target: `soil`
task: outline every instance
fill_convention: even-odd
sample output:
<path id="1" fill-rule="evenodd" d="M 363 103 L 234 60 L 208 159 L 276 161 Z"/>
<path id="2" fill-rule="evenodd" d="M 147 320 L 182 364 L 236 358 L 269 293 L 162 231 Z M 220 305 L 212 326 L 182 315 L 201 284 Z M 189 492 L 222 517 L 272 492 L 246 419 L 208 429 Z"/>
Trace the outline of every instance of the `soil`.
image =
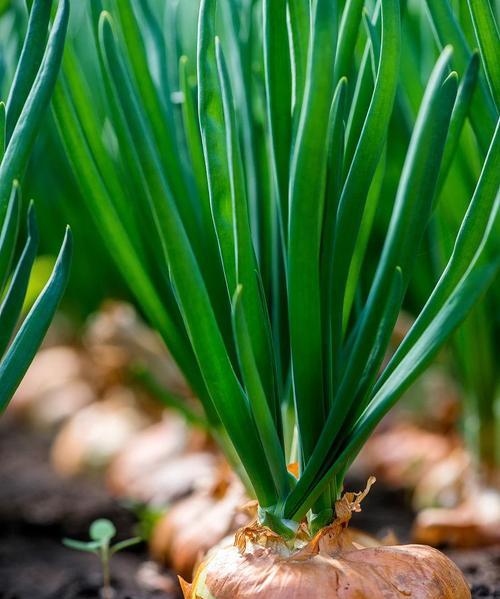
<path id="1" fill-rule="evenodd" d="M 113 521 L 118 530 L 117 541 L 134 536 L 135 519 L 132 514 L 107 494 L 100 480 L 92 479 L 60 479 L 51 468 L 49 462 L 50 435 L 38 434 L 23 429 L 11 421 L 6 414 L 0 422 L 0 599 L 99 599 L 101 582 L 100 565 L 95 555 L 70 550 L 62 545 L 61 539 L 65 537 L 87 539 L 89 524 L 98 518 L 107 518 Z M 155 565 L 149 562 L 145 547 L 140 547 L 114 555 L 111 565 L 115 594 L 114 599 L 179 599 L 181 595 L 175 574 L 158 571 Z"/>
<path id="2" fill-rule="evenodd" d="M 52 471 L 48 459 L 51 436 L 24 430 L 5 415 L 0 421 L 0 599 L 98 599 L 101 579 L 99 565 L 95 556 L 66 549 L 60 542 L 63 537 L 86 538 L 89 524 L 97 518 L 110 518 L 117 527 L 119 540 L 134 535 L 134 518 L 130 512 L 109 497 L 100 481 L 92 479 L 62 480 Z M 161 571 L 149 560 L 144 546 L 115 555 L 112 563 L 113 583 L 116 599 L 180 599 L 180 592 L 173 572 Z M 352 524 L 358 528 L 379 536 L 393 532 L 402 543 L 409 540 L 413 516 L 409 509 L 404 492 L 390 491 L 377 483 L 363 503 L 363 512 L 355 515 Z M 474 598 L 500 598 L 500 547 L 470 551 L 447 551 L 448 555 L 456 561 L 470 582 Z M 362 490 L 364 481 L 348 480 L 349 489 Z"/>

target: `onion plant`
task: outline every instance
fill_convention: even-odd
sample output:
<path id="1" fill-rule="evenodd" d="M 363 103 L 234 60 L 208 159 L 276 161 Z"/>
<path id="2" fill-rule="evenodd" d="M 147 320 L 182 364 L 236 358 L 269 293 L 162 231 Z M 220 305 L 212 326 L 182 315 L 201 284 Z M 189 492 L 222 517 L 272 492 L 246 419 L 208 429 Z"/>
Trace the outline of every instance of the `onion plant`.
<path id="1" fill-rule="evenodd" d="M 104 239 L 149 320 L 157 328 L 200 399 L 214 431 L 230 456 L 241 465 L 247 483 L 259 502 L 259 521 L 288 539 L 306 517 L 311 534 L 331 523 L 347 469 L 378 422 L 422 371 L 490 284 L 498 270 L 498 258 L 478 264 L 497 212 L 500 175 L 498 122 L 482 124 L 481 107 L 471 106 L 471 120 L 479 123 L 476 136 L 484 151 L 480 173 L 444 269 L 406 338 L 388 364 L 382 368 L 384 353 L 419 256 L 419 250 L 434 210 L 444 159 L 452 151 L 465 91 L 459 84 L 466 65 L 460 43 L 444 47 L 428 79 L 402 167 L 387 229 L 374 273 L 367 273 L 365 257 L 390 141 L 389 126 L 400 82 L 401 25 L 399 0 L 331 2 L 327 0 L 240 2 L 202 0 L 199 13 L 196 65 L 179 52 L 179 45 L 166 38 L 148 3 L 92 1 L 90 15 L 97 52 L 92 68 L 80 67 L 78 51 L 71 43 L 67 47 L 63 75 L 54 95 L 54 109 L 60 133 L 79 185 Z M 297 479 L 287 471 L 289 462 L 299 462 Z M 358 43 L 365 44 L 360 63 L 354 60 Z M 165 19 L 172 19 L 168 2 Z"/>
<path id="2" fill-rule="evenodd" d="M 52 1 L 35 1 L 31 13 L 28 30 L 13 83 L 6 103 L 0 103 L 0 343 L 0 412 L 5 408 L 41 343 L 57 307 L 67 281 L 71 250 L 71 235 L 67 231 L 51 277 L 19 328 L 15 331 L 21 315 L 32 267 L 36 257 L 38 236 L 34 207 L 31 203 L 28 212 L 27 239 L 18 257 L 16 251 L 22 211 L 19 182 L 23 176 L 34 140 L 49 103 L 61 61 L 69 14 L 68 1 L 61 0 L 50 33 L 48 31 Z"/>

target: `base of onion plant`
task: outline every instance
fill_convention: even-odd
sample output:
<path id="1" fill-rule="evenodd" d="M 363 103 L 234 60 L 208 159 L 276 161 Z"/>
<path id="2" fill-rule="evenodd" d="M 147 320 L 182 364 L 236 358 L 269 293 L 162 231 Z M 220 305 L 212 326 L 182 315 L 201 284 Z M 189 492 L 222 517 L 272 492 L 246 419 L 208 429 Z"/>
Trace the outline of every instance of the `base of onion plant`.
<path id="1" fill-rule="evenodd" d="M 346 493 L 336 506 L 336 518 L 332 524 L 324 528 L 311 538 L 307 533 L 307 525 L 302 526 L 294 538 L 287 540 L 266 527 L 256 524 L 242 529 L 236 534 L 235 542 L 212 550 L 198 569 L 192 585 L 180 580 L 185 599 L 276 599 L 292 597 L 296 599 L 371 599 L 375 597 L 408 597 L 426 599 L 465 599 L 471 597 L 468 584 L 456 566 L 445 556 L 435 549 L 420 545 L 364 547 L 349 535 L 348 523 L 353 512 L 359 511 L 361 502 L 369 489 L 370 482 L 364 493 Z"/>
<path id="2" fill-rule="evenodd" d="M 377 424 L 430 362 L 495 277 L 499 263 L 478 263 L 498 207 L 500 135 L 498 127 L 481 136 L 491 145 L 445 270 L 394 356 L 384 365 L 384 356 L 431 218 L 445 153 L 448 159 L 469 107 L 469 86 L 458 86 L 458 74 L 451 70 L 454 48 L 444 48 L 429 78 L 398 180 L 394 202 L 384 206 L 390 217 L 385 237 L 370 266 L 365 259 L 372 236 L 373 216 L 380 204 L 387 146 L 393 144 L 389 126 L 400 81 L 401 1 L 380 0 L 368 19 L 364 1 L 298 0 L 265 0 L 261 3 L 200 1 L 197 68 L 185 58 L 178 59 L 151 13 L 144 14 L 142 2 L 93 2 L 93 30 L 101 57 L 86 87 L 77 76 L 78 51 L 70 53 L 64 81 L 55 94 L 55 113 L 75 174 L 100 228 L 146 314 L 156 326 L 203 405 L 215 437 L 244 472 L 249 492 L 258 499 L 258 522 L 238 535 L 238 547 L 216 551 L 199 570 L 187 596 L 216 598 L 350 596 L 470 597 L 469 590 L 455 566 L 432 549 L 419 547 L 359 549 L 346 543 L 343 530 L 360 497 L 341 499 L 345 473 Z M 161 54 L 175 56 L 166 70 L 175 95 L 166 97 L 149 56 L 152 45 Z M 100 123 L 113 128 L 117 143 L 104 145 Z M 91 91 L 98 85 L 107 101 L 100 115 Z M 173 114 L 172 97 L 182 102 L 182 111 Z"/>

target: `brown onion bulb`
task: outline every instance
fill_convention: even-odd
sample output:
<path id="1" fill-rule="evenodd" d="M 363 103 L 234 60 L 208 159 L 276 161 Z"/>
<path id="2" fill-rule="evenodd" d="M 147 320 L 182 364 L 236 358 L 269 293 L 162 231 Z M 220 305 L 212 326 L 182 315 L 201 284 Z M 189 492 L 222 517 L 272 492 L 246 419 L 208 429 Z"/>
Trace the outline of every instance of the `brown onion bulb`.
<path id="1" fill-rule="evenodd" d="M 472 498 L 458 506 L 450 509 L 438 508 L 431 508 L 421 511 L 417 516 L 413 532 L 413 537 L 417 542 L 435 545 L 445 545 L 459 548 L 482 547 L 500 544 L 500 494 L 495 490 L 477 491 L 476 495 Z"/>
<path id="2" fill-rule="evenodd" d="M 101 384 L 107 386 L 123 382 L 124 373 L 132 362 L 144 364 L 158 383 L 176 394 L 186 397 L 193 396 L 185 380 L 159 336 L 142 321 L 133 306 L 123 302 L 107 301 L 100 310 L 89 319 L 84 338 L 87 350 L 93 362 L 94 369 L 98 374 Z"/>
<path id="3" fill-rule="evenodd" d="M 467 497 L 472 485 L 473 473 L 471 457 L 464 447 L 458 446 L 445 458 L 431 466 L 423 473 L 415 487 L 412 500 L 413 509 L 417 512 L 425 508 L 438 507 L 450 507 L 459 505 Z"/>
<path id="4" fill-rule="evenodd" d="M 227 546 L 211 552 L 199 568 L 192 585 L 182 582 L 185 599 L 372 599 L 380 598 L 445 599 L 470 599 L 471 595 L 467 583 L 456 565 L 440 552 L 430 547 L 415 545 L 368 548 L 358 549 L 336 539 L 325 538 L 316 552 L 307 550 L 289 551 L 284 543 L 265 543 L 248 541 L 243 551 L 237 546 Z"/>
<path id="5" fill-rule="evenodd" d="M 118 387 L 109 391 L 105 399 L 85 407 L 77 412 L 66 422 L 57 435 L 51 448 L 51 462 L 54 468 L 60 475 L 69 477 L 89 472 L 98 472 L 103 470 L 124 446 L 128 444 L 138 432 L 148 426 L 151 422 L 141 409 L 134 395 L 124 387 Z"/>
<path id="6" fill-rule="evenodd" d="M 154 508 L 163 508 L 196 491 L 212 488 L 217 478 L 218 466 L 218 458 L 211 452 L 195 452 L 181 455 L 168 461 L 156 470 L 137 480 L 128 490 L 128 496 L 138 502 L 146 504 Z"/>
<path id="7" fill-rule="evenodd" d="M 187 578 L 191 578 L 195 567 L 208 550 L 249 521 L 249 516 L 240 509 L 248 500 L 240 481 L 234 480 L 220 494 L 216 492 L 199 492 L 176 503 L 156 525 L 150 543 L 150 552 L 155 559 L 172 567 L 177 573 Z"/>
<path id="8" fill-rule="evenodd" d="M 147 476 L 157 468 L 185 452 L 188 444 L 189 433 L 184 419 L 172 413 L 164 414 L 162 421 L 149 426 L 134 437 L 113 460 L 107 472 L 107 486 L 113 495 L 138 500 L 134 495 L 134 489 L 137 485 L 141 486 L 141 479 Z"/>
<path id="9" fill-rule="evenodd" d="M 358 457 L 357 466 L 363 473 L 372 472 L 389 486 L 396 488 L 408 488 L 413 489 L 427 472 L 437 464 L 448 458 L 457 445 L 456 439 L 422 429 L 411 424 L 400 424 L 385 432 L 374 435 L 367 443 Z"/>
<path id="10" fill-rule="evenodd" d="M 83 353 L 69 346 L 56 346 L 39 351 L 9 406 L 9 413 L 38 429 L 49 430 L 56 428 L 76 412 L 96 400 L 96 393 L 92 381 L 88 375 L 88 363 Z"/>

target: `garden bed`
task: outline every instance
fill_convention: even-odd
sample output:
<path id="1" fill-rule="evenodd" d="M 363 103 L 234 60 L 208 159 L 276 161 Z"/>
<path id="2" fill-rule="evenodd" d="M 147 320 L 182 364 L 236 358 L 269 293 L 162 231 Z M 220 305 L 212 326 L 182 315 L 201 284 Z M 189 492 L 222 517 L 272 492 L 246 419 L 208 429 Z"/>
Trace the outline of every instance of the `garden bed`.
<path id="1" fill-rule="evenodd" d="M 128 511 L 109 497 L 98 480 L 60 480 L 49 467 L 48 455 L 51 438 L 19 428 L 5 417 L 0 424 L 0 478 L 2 482 L 0 492 L 0 599 L 80 599 L 97 597 L 100 578 L 98 563 L 94 556 L 75 552 L 62 546 L 61 539 L 65 536 L 86 538 L 89 524 L 98 517 L 110 518 L 117 526 L 120 539 L 133 535 L 134 518 Z M 177 599 L 180 595 L 174 573 L 159 571 L 148 559 L 144 545 L 115 556 L 112 566 L 114 584 L 117 590 L 116 599 Z M 380 537 L 392 531 L 403 542 L 409 541 L 413 515 L 406 506 L 404 492 L 389 491 L 380 484 L 376 484 L 364 503 L 362 512 L 354 516 L 353 525 Z M 457 562 L 471 584 L 474 597 L 494 598 L 500 596 L 500 547 L 496 548 L 447 552 Z M 354 489 L 361 488 L 362 480 L 351 480 L 349 484 Z"/>

